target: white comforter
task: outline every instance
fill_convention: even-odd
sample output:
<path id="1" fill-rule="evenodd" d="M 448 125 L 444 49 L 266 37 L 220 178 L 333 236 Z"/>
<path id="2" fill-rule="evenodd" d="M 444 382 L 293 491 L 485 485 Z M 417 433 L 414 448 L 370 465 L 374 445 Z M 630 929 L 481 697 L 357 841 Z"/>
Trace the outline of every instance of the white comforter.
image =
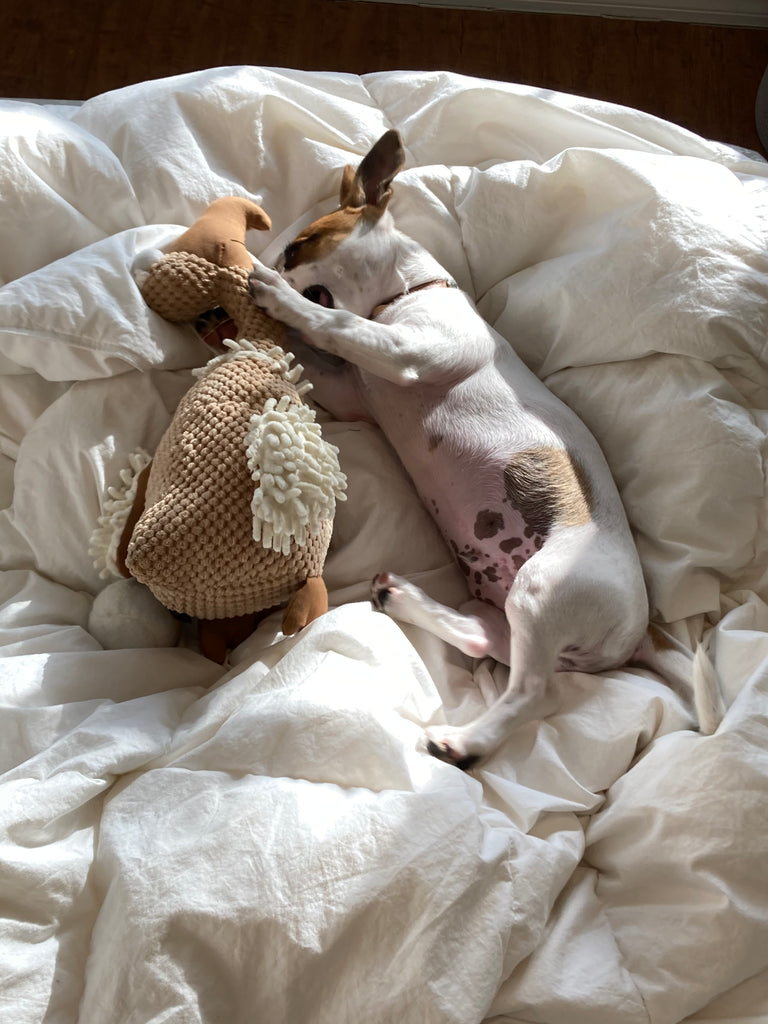
<path id="1" fill-rule="evenodd" d="M 440 73 L 348 76 L 237 67 L 133 86 L 70 108 L 0 103 L 0 426 L 1 463 L 0 692 L 0 1018 L 10 1024 L 469 1024 L 485 1020 L 563 1024 L 756 1020 L 768 1011 L 768 536 L 766 525 L 768 164 L 635 111 L 578 98 Z M 535 371 L 584 418 L 605 450 L 624 499 L 646 571 L 653 617 L 687 645 L 706 638 L 730 707 L 716 736 L 701 738 L 664 682 L 638 670 L 559 675 L 560 709 L 552 718 L 520 729 L 485 767 L 467 775 L 426 755 L 419 739 L 424 723 L 467 720 L 492 697 L 500 669 L 470 661 L 413 628 L 401 628 L 368 606 L 367 581 L 380 568 L 406 573 L 449 603 L 463 600 L 463 579 L 380 434 L 366 423 L 325 423 L 350 482 L 326 567 L 332 610 L 293 640 L 284 639 L 273 616 L 220 668 L 187 648 L 104 651 L 86 629 L 92 598 L 103 587 L 86 550 L 105 493 L 138 445 L 152 450 L 207 350 L 190 329 L 172 326 L 147 310 L 130 274 L 135 254 L 180 233 L 217 195 L 253 196 L 273 217 L 272 233 L 248 235 L 251 251 L 269 261 L 304 222 L 334 207 L 340 172 L 390 126 L 400 128 L 409 157 L 391 207 L 400 226 L 430 248 Z"/>

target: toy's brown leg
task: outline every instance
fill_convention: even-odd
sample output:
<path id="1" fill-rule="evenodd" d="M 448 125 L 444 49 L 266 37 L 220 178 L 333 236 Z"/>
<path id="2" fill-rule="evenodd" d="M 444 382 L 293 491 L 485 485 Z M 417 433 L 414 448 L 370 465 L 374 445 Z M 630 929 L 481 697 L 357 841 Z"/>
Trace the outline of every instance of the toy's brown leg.
<path id="1" fill-rule="evenodd" d="M 261 615 L 254 613 L 236 617 L 208 620 L 200 619 L 197 624 L 198 640 L 201 653 L 206 657 L 219 664 L 223 664 L 226 658 L 227 652 L 242 643 L 253 631 Z"/>
<path id="2" fill-rule="evenodd" d="M 286 635 L 292 635 L 328 610 L 327 590 L 322 577 L 309 577 L 305 582 L 292 596 L 284 613 L 282 623 L 282 632 Z"/>
<path id="3" fill-rule="evenodd" d="M 140 473 L 136 482 L 136 494 L 133 505 L 125 524 L 118 547 L 115 558 L 118 569 L 123 576 L 130 577 L 131 574 L 126 565 L 126 560 L 128 548 L 133 532 L 137 522 L 144 510 L 147 484 L 152 463 L 149 463 Z"/>

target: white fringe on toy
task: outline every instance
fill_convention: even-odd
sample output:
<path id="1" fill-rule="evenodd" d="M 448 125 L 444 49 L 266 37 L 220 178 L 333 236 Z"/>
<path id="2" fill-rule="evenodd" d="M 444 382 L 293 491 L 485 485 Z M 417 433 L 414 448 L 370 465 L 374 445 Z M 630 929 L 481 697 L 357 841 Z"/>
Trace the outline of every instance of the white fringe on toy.
<path id="1" fill-rule="evenodd" d="M 195 377 L 202 379 L 218 366 L 233 359 L 246 358 L 253 358 L 266 363 L 271 371 L 277 374 L 290 383 L 294 384 L 299 395 L 303 395 L 313 387 L 309 381 L 299 382 L 303 367 L 300 363 L 291 367 L 294 357 L 293 353 L 288 352 L 276 345 L 267 350 L 260 348 L 244 338 L 239 340 L 225 339 L 223 343 L 229 350 L 210 359 L 204 366 L 193 369 L 192 372 Z"/>
<path id="2" fill-rule="evenodd" d="M 121 486 L 109 486 L 103 504 L 103 509 L 91 536 L 88 551 L 93 559 L 94 568 L 98 569 L 100 578 L 122 577 L 117 565 L 116 557 L 122 534 L 136 497 L 138 479 L 141 473 L 152 461 L 152 457 L 143 449 L 139 448 L 128 456 L 129 467 L 120 471 Z"/>
<path id="3" fill-rule="evenodd" d="M 313 410 L 306 405 L 292 403 L 287 395 L 278 400 L 271 398 L 265 403 L 263 413 L 252 416 L 245 442 L 249 468 L 256 486 L 251 506 L 253 514 L 253 538 L 262 545 L 285 555 L 290 553 L 291 540 L 301 547 L 307 545 L 309 534 L 319 534 L 322 521 L 334 518 L 336 500 L 345 500 L 346 477 L 339 469 L 338 449 L 323 438 Z"/>

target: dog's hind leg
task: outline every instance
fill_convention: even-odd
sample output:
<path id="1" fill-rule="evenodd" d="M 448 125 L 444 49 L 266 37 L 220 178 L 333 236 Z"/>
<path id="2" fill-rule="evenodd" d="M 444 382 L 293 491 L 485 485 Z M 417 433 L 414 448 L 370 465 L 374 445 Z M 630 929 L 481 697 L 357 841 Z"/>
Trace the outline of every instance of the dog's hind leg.
<path id="1" fill-rule="evenodd" d="M 426 730 L 428 750 L 436 757 L 465 769 L 491 753 L 516 726 L 555 710 L 546 706 L 547 684 L 555 662 L 551 639 L 543 636 L 525 613 L 512 614 L 509 606 L 506 613 L 484 602 L 472 601 L 457 611 L 434 600 L 407 580 L 392 573 L 380 573 L 372 580 L 371 595 L 373 606 L 397 620 L 419 626 L 473 657 L 489 656 L 504 664 L 511 664 L 509 680 L 504 694 L 473 722 L 461 727 L 441 726 Z M 515 622 L 515 637 L 510 634 L 510 622 Z"/>
<path id="2" fill-rule="evenodd" d="M 373 580 L 371 586 L 371 598 L 373 606 L 396 620 L 418 626 L 445 641 L 471 657 L 491 657 L 506 664 L 509 656 L 509 627 L 504 613 L 487 603 L 475 600 L 464 605 L 457 611 L 434 600 L 409 581 L 392 573 L 379 573 Z"/>
<path id="3" fill-rule="evenodd" d="M 549 638 L 542 636 L 532 623 L 511 619 L 511 653 L 505 660 L 510 661 L 510 673 L 505 691 L 487 710 L 469 724 L 457 727 L 446 726 L 432 727 L 426 730 L 428 750 L 433 755 L 463 769 L 468 769 L 492 753 L 514 729 L 530 721 L 545 717 L 556 709 L 556 702 L 549 683 L 554 667 L 555 654 Z"/>

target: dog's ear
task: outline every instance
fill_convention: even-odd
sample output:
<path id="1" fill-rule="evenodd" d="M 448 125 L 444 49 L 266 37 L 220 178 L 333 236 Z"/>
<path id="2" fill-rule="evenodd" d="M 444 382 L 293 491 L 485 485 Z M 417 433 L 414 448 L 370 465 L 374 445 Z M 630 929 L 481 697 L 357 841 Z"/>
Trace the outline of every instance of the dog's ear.
<path id="1" fill-rule="evenodd" d="M 368 204 L 383 211 L 392 195 L 391 182 L 406 160 L 399 133 L 395 130 L 389 130 L 378 140 L 355 171 L 349 164 L 345 169 L 342 178 L 340 197 L 342 206 L 360 207 Z"/>
<path id="2" fill-rule="evenodd" d="M 356 170 L 354 166 L 347 164 L 343 171 L 340 192 L 340 205 L 342 208 L 353 207 L 359 207 L 365 205 L 365 197 L 361 188 L 358 188 L 358 183 L 356 179 Z"/>

